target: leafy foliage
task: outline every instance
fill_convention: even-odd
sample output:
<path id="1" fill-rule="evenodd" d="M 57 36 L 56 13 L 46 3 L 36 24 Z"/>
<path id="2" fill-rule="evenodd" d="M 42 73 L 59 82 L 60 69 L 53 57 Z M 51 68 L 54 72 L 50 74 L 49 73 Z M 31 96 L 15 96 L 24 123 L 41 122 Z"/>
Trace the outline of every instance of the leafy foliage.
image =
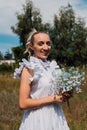
<path id="1" fill-rule="evenodd" d="M 5 59 L 10 59 L 8 60 L 12 59 L 12 54 L 8 51 L 7 51 L 4 56 Z"/>
<path id="2" fill-rule="evenodd" d="M 22 57 L 23 59 L 24 49 L 24 48 L 20 46 L 12 48 L 13 53 L 16 61 L 18 62 L 21 61 Z"/>
<path id="3" fill-rule="evenodd" d="M 3 58 L 3 55 L 0 50 L 0 60 L 4 59 Z"/>
<path id="4" fill-rule="evenodd" d="M 27 40 L 27 38 L 29 34 L 32 30 L 34 28 L 38 30 L 39 31 L 44 30 L 44 28 L 47 30 L 49 26 L 49 25 L 48 23 L 44 24 L 42 24 L 42 19 L 39 9 L 35 8 L 34 7 L 33 2 L 29 0 L 30 1 L 26 1 L 25 5 L 23 5 L 23 13 L 19 14 L 18 12 L 17 15 L 18 23 L 14 26 L 11 27 L 12 31 L 17 34 L 20 38 L 20 43 L 22 43 L 22 44 L 25 48 L 25 44 Z"/>
<path id="5" fill-rule="evenodd" d="M 60 10 L 59 16 L 55 15 L 54 18 L 54 24 L 53 28 L 51 32 L 51 36 L 54 47 L 57 51 L 58 52 L 57 55 L 57 61 L 59 60 L 61 63 L 69 65 L 75 65 L 86 64 L 87 62 L 87 55 L 86 57 L 87 53 L 87 29 L 85 28 L 85 24 L 83 20 L 81 18 L 77 18 L 76 19 L 75 14 L 73 10 L 71 5 L 66 6 L 68 7 L 62 7 Z"/>

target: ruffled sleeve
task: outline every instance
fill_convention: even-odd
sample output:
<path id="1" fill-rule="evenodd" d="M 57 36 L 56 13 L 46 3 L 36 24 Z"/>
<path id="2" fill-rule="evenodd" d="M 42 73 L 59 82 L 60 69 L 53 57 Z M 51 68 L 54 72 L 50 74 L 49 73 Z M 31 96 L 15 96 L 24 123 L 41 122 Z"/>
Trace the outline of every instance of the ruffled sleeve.
<path id="1" fill-rule="evenodd" d="M 57 69 L 59 69 L 59 66 L 55 60 L 52 60 L 51 64 L 50 62 L 50 67 L 52 70 Z"/>
<path id="2" fill-rule="evenodd" d="M 29 68 L 27 69 L 32 69 L 33 70 L 34 69 L 33 66 L 31 66 L 30 62 L 25 59 L 22 59 L 22 62 L 19 63 L 19 68 L 16 68 L 14 74 L 14 78 L 20 78 L 21 74 L 22 71 L 24 67 Z M 31 82 L 33 79 L 34 78 L 30 78 Z"/>
<path id="3" fill-rule="evenodd" d="M 50 65 L 50 66 L 53 76 L 56 76 L 57 77 L 62 74 L 61 68 L 60 67 L 55 60 L 53 60 Z"/>

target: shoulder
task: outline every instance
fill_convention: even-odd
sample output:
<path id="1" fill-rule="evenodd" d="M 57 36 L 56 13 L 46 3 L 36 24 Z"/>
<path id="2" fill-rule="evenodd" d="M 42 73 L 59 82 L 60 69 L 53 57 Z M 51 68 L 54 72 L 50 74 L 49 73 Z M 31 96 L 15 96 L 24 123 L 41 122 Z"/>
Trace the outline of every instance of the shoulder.
<path id="1" fill-rule="evenodd" d="M 25 75 L 32 76 L 34 75 L 34 73 L 32 69 L 25 67 L 24 66 L 21 73 Z"/>

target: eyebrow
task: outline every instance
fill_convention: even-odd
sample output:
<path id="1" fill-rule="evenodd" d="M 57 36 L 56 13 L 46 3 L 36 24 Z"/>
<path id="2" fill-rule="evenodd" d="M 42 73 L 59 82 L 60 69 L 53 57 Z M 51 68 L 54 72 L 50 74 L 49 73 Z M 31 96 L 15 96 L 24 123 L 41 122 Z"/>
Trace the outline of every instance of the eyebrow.
<path id="1" fill-rule="evenodd" d="M 47 42 L 51 42 L 50 39 L 49 41 L 45 41 Z M 45 42 L 43 41 L 37 41 L 40 42 Z"/>

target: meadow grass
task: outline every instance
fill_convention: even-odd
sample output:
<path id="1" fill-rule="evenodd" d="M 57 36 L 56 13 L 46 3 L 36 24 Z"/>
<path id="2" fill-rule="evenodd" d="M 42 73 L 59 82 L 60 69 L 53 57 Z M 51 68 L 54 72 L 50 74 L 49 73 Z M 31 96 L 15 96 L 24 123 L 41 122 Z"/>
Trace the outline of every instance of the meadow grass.
<path id="1" fill-rule="evenodd" d="M 13 79 L 13 75 L 11 74 L 0 74 L 0 130 L 18 130 L 19 128 L 23 113 L 24 112 L 20 110 L 18 106 L 18 99 L 19 83 L 20 85 L 19 80 L 15 79 Z M 87 85 L 86 83 L 83 87 L 82 85 L 82 93 L 76 94 L 73 95 L 73 98 L 70 99 L 71 114 L 68 109 L 67 103 L 63 103 L 62 106 L 63 109 L 68 123 L 70 127 L 70 130 L 87 130 Z M 86 79 L 87 81 L 87 76 Z"/>

